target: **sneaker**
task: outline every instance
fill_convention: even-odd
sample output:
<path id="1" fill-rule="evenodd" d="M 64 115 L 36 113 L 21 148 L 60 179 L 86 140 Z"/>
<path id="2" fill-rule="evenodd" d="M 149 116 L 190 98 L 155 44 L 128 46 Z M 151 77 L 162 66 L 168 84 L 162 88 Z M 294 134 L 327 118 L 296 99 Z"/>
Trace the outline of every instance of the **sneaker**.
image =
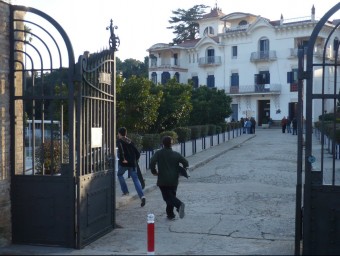
<path id="1" fill-rule="evenodd" d="M 174 215 L 169 216 L 168 214 L 167 219 L 170 220 L 175 220 L 176 216 Z"/>
<path id="2" fill-rule="evenodd" d="M 179 216 L 181 219 L 184 218 L 185 214 L 185 210 L 184 212 L 185 208 L 185 204 L 183 203 L 182 202 L 179 208 Z"/>
<path id="3" fill-rule="evenodd" d="M 127 193 L 123 193 L 122 196 L 129 196 L 129 192 L 125 192 Z"/>
<path id="4" fill-rule="evenodd" d="M 145 206 L 146 201 L 145 197 L 142 197 L 141 200 L 141 207 Z"/>

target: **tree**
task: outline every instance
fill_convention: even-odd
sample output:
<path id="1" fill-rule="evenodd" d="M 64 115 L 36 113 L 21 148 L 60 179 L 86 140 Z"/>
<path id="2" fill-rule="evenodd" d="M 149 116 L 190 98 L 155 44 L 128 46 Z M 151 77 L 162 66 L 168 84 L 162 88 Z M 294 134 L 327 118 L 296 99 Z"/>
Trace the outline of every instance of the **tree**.
<path id="1" fill-rule="evenodd" d="M 201 19 L 205 13 L 204 9 L 210 7 L 205 5 L 201 4 L 200 5 L 196 5 L 191 8 L 187 10 L 182 9 L 178 9 L 171 12 L 176 16 L 170 17 L 169 24 L 177 24 L 166 28 L 170 29 L 174 29 L 173 33 L 177 36 L 173 39 L 173 43 L 178 44 L 186 40 L 191 40 L 196 38 L 199 32 L 199 26 L 197 20 Z"/>
<path id="2" fill-rule="evenodd" d="M 130 58 L 122 62 L 119 58 L 116 58 L 117 68 L 117 72 L 122 72 L 122 76 L 127 79 L 133 76 L 148 78 L 148 57 L 146 56 L 144 60 L 144 62 Z"/>
<path id="3" fill-rule="evenodd" d="M 151 94 L 150 91 L 152 84 L 152 82 L 146 78 L 132 76 L 130 79 L 126 79 L 124 83 L 117 84 L 117 106 L 117 120 L 118 126 L 125 126 L 130 132 L 139 133 L 145 133 L 149 128 L 156 121 L 158 114 L 157 110 L 158 110 L 162 96 L 162 92 L 158 92 L 157 94 Z"/>
<path id="4" fill-rule="evenodd" d="M 226 95 L 224 90 L 218 90 L 215 88 L 210 88 L 203 86 L 194 90 L 192 96 L 192 101 L 193 109 L 190 116 L 190 125 L 216 124 L 224 122 L 225 118 L 229 117 L 232 112 L 230 105 L 232 100 L 230 96 Z"/>
<path id="5" fill-rule="evenodd" d="M 153 130 L 158 132 L 167 131 L 171 130 L 179 126 L 186 125 L 189 118 L 192 107 L 190 100 L 191 100 L 192 88 L 191 86 L 184 84 L 179 84 L 176 79 L 172 78 L 164 85 L 158 85 L 157 89 L 163 91 L 163 97 L 160 105 L 158 110 L 159 114 L 156 122 L 153 127 Z"/>

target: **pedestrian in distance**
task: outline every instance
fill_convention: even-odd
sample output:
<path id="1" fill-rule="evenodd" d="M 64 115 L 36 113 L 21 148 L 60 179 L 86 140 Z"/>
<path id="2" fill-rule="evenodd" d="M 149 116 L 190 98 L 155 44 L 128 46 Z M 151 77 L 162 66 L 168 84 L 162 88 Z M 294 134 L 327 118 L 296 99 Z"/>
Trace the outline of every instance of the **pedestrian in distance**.
<path id="1" fill-rule="evenodd" d="M 129 191 L 124 177 L 125 172 L 128 171 L 128 175 L 132 178 L 136 191 L 138 195 L 141 200 L 141 208 L 145 205 L 146 201 L 140 181 L 139 182 L 137 171 L 138 161 L 140 157 L 140 153 L 132 141 L 127 136 L 127 130 L 124 126 L 118 129 L 118 141 L 117 139 L 118 155 L 119 160 L 118 163 L 118 169 L 117 176 L 122 190 L 123 196 L 129 195 Z"/>
<path id="2" fill-rule="evenodd" d="M 291 133 L 291 120 L 288 116 L 287 118 L 287 122 L 286 126 L 287 130 L 287 133 Z"/>
<path id="3" fill-rule="evenodd" d="M 295 116 L 292 121 L 292 135 L 297 135 L 297 120 Z"/>
<path id="4" fill-rule="evenodd" d="M 284 116 L 281 121 L 282 133 L 285 133 L 287 124 L 287 120 L 285 116 Z"/>
<path id="5" fill-rule="evenodd" d="M 179 182 L 179 173 L 178 168 L 180 163 L 185 169 L 189 166 L 188 162 L 181 154 L 177 152 L 172 150 L 172 145 L 173 141 L 170 136 L 166 136 L 162 138 L 163 148 L 155 152 L 155 154 L 151 157 L 150 162 L 150 168 L 153 175 L 157 176 L 157 185 L 161 192 L 163 199 L 166 203 L 166 212 L 168 220 L 174 220 L 176 216 L 174 212 L 175 207 L 181 219 L 185 216 L 185 205 L 176 195 Z"/>
<path id="6" fill-rule="evenodd" d="M 245 124 L 244 125 L 246 129 L 247 133 L 248 134 L 252 133 L 251 132 L 252 123 L 251 122 L 247 117 L 245 120 Z"/>
<path id="7" fill-rule="evenodd" d="M 249 133 L 254 134 L 255 134 L 256 121 L 254 117 L 252 117 L 250 118 L 251 126 L 251 132 Z"/>

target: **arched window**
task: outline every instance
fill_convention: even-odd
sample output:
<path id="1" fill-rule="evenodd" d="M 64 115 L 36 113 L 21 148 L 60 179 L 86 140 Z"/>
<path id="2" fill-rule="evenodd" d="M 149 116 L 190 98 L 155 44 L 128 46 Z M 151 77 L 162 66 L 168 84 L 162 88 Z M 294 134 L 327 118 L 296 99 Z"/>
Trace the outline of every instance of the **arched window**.
<path id="1" fill-rule="evenodd" d="M 161 76 L 161 82 L 163 85 L 167 83 L 168 80 L 170 80 L 170 73 L 168 72 L 163 72 Z"/>
<path id="2" fill-rule="evenodd" d="M 214 31 L 213 27 L 209 26 L 210 27 L 205 28 L 204 33 L 204 35 L 214 35 Z"/>
<path id="3" fill-rule="evenodd" d="M 238 25 L 241 26 L 247 25 L 249 23 L 245 20 L 241 20 L 243 21 L 240 21 Z"/>
<path id="4" fill-rule="evenodd" d="M 157 84 L 157 73 L 156 72 L 152 72 L 151 79 L 154 84 Z"/>
<path id="5" fill-rule="evenodd" d="M 177 71 L 174 75 L 174 77 L 179 84 L 180 81 L 180 75 Z"/>

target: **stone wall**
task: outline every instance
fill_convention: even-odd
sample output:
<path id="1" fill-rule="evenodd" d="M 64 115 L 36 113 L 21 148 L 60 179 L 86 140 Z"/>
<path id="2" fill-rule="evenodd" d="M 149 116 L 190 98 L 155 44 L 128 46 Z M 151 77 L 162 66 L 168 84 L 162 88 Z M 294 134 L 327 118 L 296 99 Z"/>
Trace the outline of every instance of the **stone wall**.
<path id="1" fill-rule="evenodd" d="M 9 39 L 9 4 L 0 0 L 0 247 L 9 244 L 11 240 L 11 214 L 10 191 L 10 127 L 9 104 L 9 54 L 10 50 Z"/>

